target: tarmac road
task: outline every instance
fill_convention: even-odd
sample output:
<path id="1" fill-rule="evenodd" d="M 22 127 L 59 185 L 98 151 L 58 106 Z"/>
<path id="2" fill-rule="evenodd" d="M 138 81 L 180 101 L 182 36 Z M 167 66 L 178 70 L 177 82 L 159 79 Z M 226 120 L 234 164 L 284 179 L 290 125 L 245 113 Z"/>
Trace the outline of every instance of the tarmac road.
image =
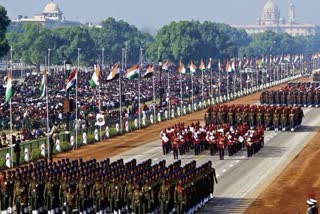
<path id="1" fill-rule="evenodd" d="M 315 134 L 320 122 L 320 117 L 318 117 L 320 109 L 304 108 L 305 117 L 303 121 L 302 127 L 294 132 L 279 132 L 269 131 L 265 133 L 265 146 L 256 154 L 253 157 L 247 158 L 245 150 L 239 152 L 231 157 L 225 156 L 225 160 L 221 161 L 217 156 L 210 156 L 207 151 L 197 157 L 190 153 L 179 157 L 183 165 L 193 160 L 197 160 L 198 165 L 211 160 L 216 170 L 219 182 L 216 186 L 215 194 L 215 198 L 197 213 L 243 213 L 251 203 L 281 172 L 299 153 Z M 172 153 L 163 157 L 162 153 L 162 149 L 160 145 L 160 140 L 157 140 L 115 156 L 110 159 L 115 160 L 123 157 L 125 162 L 134 158 L 139 162 L 151 158 L 154 163 L 164 159 L 170 164 L 174 161 Z"/>

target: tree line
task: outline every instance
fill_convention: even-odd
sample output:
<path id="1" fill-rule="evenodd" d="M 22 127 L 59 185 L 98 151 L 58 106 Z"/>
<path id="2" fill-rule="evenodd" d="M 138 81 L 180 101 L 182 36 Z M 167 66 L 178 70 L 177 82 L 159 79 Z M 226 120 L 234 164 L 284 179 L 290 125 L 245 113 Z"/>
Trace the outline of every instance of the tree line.
<path id="1" fill-rule="evenodd" d="M 154 38 L 149 34 L 141 31 L 136 27 L 122 20 L 118 21 L 113 18 L 108 18 L 102 22 L 101 28 L 82 26 L 62 27 L 49 29 L 40 24 L 27 24 L 11 23 L 6 14 L 6 9 L 0 6 L 0 56 L 8 57 L 8 53 L 10 45 L 14 50 L 14 59 L 22 59 L 24 63 L 29 64 L 38 65 L 43 64 L 48 48 L 54 51 L 51 58 L 52 64 L 62 64 L 64 59 L 69 58 L 74 62 L 77 60 L 77 48 L 81 48 L 80 59 L 81 63 L 88 65 L 101 61 L 101 51 L 104 47 L 104 62 L 109 64 L 121 62 L 122 50 L 126 46 L 127 54 L 128 64 L 138 63 L 139 59 L 139 50 L 143 47 L 144 61 L 149 62 L 156 62 L 160 59 L 168 59 L 175 62 L 181 60 L 188 62 L 191 60 L 199 61 L 210 57 L 216 59 L 226 59 L 236 57 L 259 57 L 272 55 L 295 54 L 302 54 L 309 55 L 320 50 L 320 38 L 316 36 L 302 37 L 293 37 L 288 34 L 280 34 L 269 31 L 259 34 L 249 35 L 244 31 L 233 28 L 229 25 L 207 21 L 203 22 L 195 21 L 185 21 L 173 22 L 160 28 Z"/>

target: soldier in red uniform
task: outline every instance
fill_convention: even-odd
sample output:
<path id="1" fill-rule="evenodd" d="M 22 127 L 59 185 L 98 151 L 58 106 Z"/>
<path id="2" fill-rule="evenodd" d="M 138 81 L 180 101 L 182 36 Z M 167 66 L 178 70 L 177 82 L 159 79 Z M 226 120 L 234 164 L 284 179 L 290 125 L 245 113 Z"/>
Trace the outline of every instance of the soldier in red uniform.
<path id="1" fill-rule="evenodd" d="M 224 156 L 225 142 L 225 138 L 223 134 L 223 132 L 221 132 L 219 137 L 218 138 L 218 147 L 220 160 L 224 160 Z"/>
<path id="2" fill-rule="evenodd" d="M 179 139 L 178 137 L 174 135 L 173 142 L 172 140 L 173 155 L 174 159 L 178 159 L 178 153 L 179 145 L 178 143 Z"/>

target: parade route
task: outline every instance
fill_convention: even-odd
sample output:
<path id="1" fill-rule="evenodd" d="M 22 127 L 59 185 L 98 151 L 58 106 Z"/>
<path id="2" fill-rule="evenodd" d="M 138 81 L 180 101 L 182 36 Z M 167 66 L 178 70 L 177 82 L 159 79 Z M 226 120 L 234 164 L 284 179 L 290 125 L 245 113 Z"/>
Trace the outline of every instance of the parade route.
<path id="1" fill-rule="evenodd" d="M 320 114 L 320 109 L 314 109 L 304 108 L 305 116 L 303 126 L 294 132 L 281 132 L 267 131 L 265 137 L 265 147 L 261 149 L 258 153 L 247 159 L 246 150 L 243 150 L 230 157 L 225 156 L 225 160 L 220 161 L 218 155 L 210 156 L 208 151 L 195 157 L 192 151 L 186 155 L 179 157 L 183 165 L 195 159 L 199 165 L 209 160 L 211 160 L 216 171 L 219 183 L 216 186 L 215 194 L 215 199 L 207 204 L 207 206 L 198 211 L 201 213 L 243 213 L 251 203 L 282 171 L 299 153 L 315 134 L 316 127 L 320 122 L 320 118 L 316 116 Z M 125 162 L 135 158 L 139 163 L 150 158 L 154 163 L 162 160 L 166 160 L 167 164 L 174 162 L 173 155 L 169 154 L 165 156 L 162 153 L 161 142 L 158 140 L 112 157 L 112 160 L 123 158 Z"/>
<path id="2" fill-rule="evenodd" d="M 218 160 L 218 155 L 210 156 L 208 151 L 196 156 L 191 152 L 179 157 L 183 165 L 193 160 L 197 160 L 198 165 L 211 160 L 216 170 L 219 182 L 216 186 L 215 194 L 215 198 L 197 213 L 243 213 L 263 190 L 278 176 L 299 153 L 316 133 L 317 126 L 320 122 L 319 113 L 319 109 L 304 108 L 305 117 L 301 128 L 293 132 L 278 132 L 268 131 L 265 135 L 265 147 L 252 157 L 248 158 L 245 150 L 241 151 L 230 157 L 226 156 L 224 161 Z M 159 134 L 164 127 L 170 126 L 180 121 L 182 121 L 188 124 L 195 121 L 202 121 L 205 110 L 168 121 L 140 130 L 100 143 L 89 145 L 73 151 L 56 155 L 54 159 L 69 158 L 81 158 L 85 159 L 94 158 L 101 160 L 109 156 L 113 160 L 123 158 L 125 162 L 134 158 L 139 162 L 143 161 L 150 158 L 155 163 L 165 159 L 168 164 L 174 162 L 172 153 L 163 157 Z M 256 93 L 231 102 L 228 104 L 255 104 L 259 99 L 260 93 Z"/>

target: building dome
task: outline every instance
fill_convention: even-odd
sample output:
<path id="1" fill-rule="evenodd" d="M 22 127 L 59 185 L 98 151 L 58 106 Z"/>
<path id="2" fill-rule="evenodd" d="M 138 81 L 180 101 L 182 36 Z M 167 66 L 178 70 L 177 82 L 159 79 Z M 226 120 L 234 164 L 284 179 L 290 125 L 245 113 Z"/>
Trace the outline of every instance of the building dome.
<path id="1" fill-rule="evenodd" d="M 279 11 L 279 9 L 277 5 L 272 1 L 274 0 L 268 0 L 264 6 L 263 11 L 263 13 L 275 13 Z"/>
<path id="2" fill-rule="evenodd" d="M 57 4 L 51 1 L 51 2 L 46 5 L 43 11 L 43 14 L 61 14 L 61 12 Z"/>
<path id="3" fill-rule="evenodd" d="M 280 15 L 280 11 L 278 7 L 273 1 L 274 0 L 267 0 L 266 4 L 264 6 L 261 17 L 261 23 L 264 25 L 276 25 L 279 23 Z"/>

